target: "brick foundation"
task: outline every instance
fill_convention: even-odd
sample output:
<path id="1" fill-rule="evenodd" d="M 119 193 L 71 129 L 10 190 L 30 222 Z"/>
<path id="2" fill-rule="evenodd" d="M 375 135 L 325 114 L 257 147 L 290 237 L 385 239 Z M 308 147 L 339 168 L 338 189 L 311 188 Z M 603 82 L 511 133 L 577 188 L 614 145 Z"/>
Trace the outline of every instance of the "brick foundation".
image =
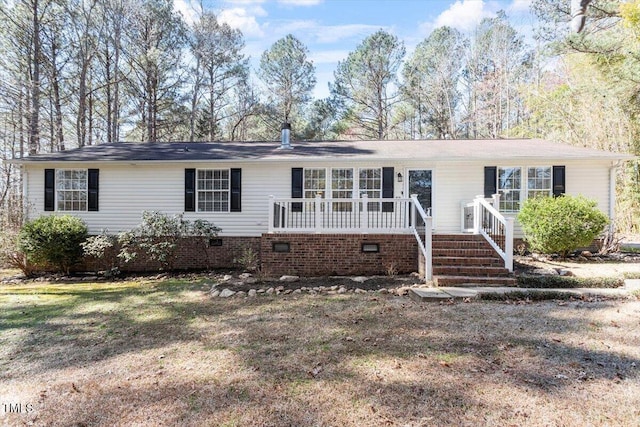
<path id="1" fill-rule="evenodd" d="M 391 267 L 399 274 L 406 274 L 417 271 L 418 265 L 418 246 L 414 235 L 362 234 L 263 234 L 261 244 L 261 255 L 262 269 L 265 274 L 272 276 L 284 275 L 315 276 L 340 275 L 363 275 L 386 274 Z M 378 244 L 379 252 L 363 252 L 362 244 Z M 289 244 L 289 252 L 275 252 L 274 243 Z"/>
<path id="2" fill-rule="evenodd" d="M 179 242 L 173 267 L 176 270 L 197 270 L 227 268 L 239 268 L 238 260 L 246 249 L 251 249 L 257 256 L 257 266 L 260 262 L 260 237 L 218 237 L 220 246 L 212 246 L 208 240 L 197 238 L 185 238 Z M 151 261 L 142 254 L 138 254 L 136 259 L 128 263 L 120 262 L 115 256 L 117 252 L 114 248 L 103 260 L 85 259 L 84 263 L 77 270 L 97 271 L 106 270 L 116 264 L 121 271 L 133 272 L 157 271 L 161 269 L 160 263 Z"/>
<path id="3" fill-rule="evenodd" d="M 246 249 L 251 249 L 257 257 L 257 263 L 267 276 L 293 275 L 308 276 L 351 275 L 372 275 L 387 274 L 393 268 L 397 274 L 407 274 L 418 270 L 418 247 L 414 235 L 362 234 L 265 234 L 261 237 L 220 237 L 221 246 L 211 246 L 209 241 L 193 238 L 181 240 L 178 246 L 176 259 L 173 264 L 173 270 L 196 270 L 226 268 L 241 268 L 238 260 Z M 161 265 L 146 258 L 141 254 L 130 263 L 123 263 L 115 258 L 116 250 L 114 249 L 102 260 L 87 259 L 77 270 L 92 271 L 106 270 L 116 264 L 121 271 L 131 272 L 157 271 L 161 269 Z M 278 252 L 274 250 L 274 243 L 287 243 L 289 252 Z M 369 249 L 376 249 L 376 244 L 379 252 L 363 252 L 363 244 L 374 245 Z"/>

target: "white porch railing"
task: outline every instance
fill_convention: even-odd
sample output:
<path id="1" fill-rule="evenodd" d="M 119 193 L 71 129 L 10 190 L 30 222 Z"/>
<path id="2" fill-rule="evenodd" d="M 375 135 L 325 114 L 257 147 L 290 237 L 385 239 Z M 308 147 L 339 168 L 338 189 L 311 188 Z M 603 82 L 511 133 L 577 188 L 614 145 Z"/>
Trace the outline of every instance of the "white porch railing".
<path id="1" fill-rule="evenodd" d="M 425 212 L 414 194 L 411 198 L 368 198 L 365 194 L 360 199 L 324 199 L 319 196 L 313 199 L 287 198 L 269 197 L 269 218 L 268 233 L 364 233 L 395 234 L 414 234 L 425 259 L 425 278 L 430 281 L 432 277 L 431 261 L 432 221 L 429 209 Z"/>
<path id="2" fill-rule="evenodd" d="M 513 250 L 514 228 L 514 219 L 503 216 L 499 211 L 499 203 L 500 195 L 496 193 L 492 199 L 485 199 L 483 195 L 476 196 L 473 202 L 467 203 L 462 205 L 462 228 L 464 232 L 472 232 L 476 234 L 481 234 L 504 260 L 505 266 L 511 273 L 513 270 Z"/>

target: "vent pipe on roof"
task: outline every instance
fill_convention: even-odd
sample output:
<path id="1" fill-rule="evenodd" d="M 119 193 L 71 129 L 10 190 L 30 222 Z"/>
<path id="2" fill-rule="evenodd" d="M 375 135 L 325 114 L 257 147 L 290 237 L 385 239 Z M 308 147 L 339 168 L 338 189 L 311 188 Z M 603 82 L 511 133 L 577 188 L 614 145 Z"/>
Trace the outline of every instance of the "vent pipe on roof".
<path id="1" fill-rule="evenodd" d="M 279 148 L 280 149 L 293 149 L 293 146 L 291 146 L 290 139 L 291 124 L 286 122 L 282 124 L 281 133 L 281 144 Z"/>

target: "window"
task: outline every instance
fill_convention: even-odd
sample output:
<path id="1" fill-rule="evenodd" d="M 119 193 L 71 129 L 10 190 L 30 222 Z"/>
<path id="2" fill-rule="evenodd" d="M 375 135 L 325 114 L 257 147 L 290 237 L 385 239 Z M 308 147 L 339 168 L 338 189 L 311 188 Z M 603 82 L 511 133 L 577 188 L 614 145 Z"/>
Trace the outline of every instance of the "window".
<path id="1" fill-rule="evenodd" d="M 520 208 L 521 175 L 521 168 L 515 167 L 510 167 L 506 168 L 498 168 L 498 190 L 501 195 L 500 202 L 500 210 L 506 212 L 518 212 Z"/>
<path id="2" fill-rule="evenodd" d="M 230 187 L 229 169 L 215 169 L 207 170 L 201 169 L 197 171 L 197 201 L 198 211 L 203 212 L 229 212 Z"/>
<path id="3" fill-rule="evenodd" d="M 88 174 L 86 169 L 76 170 L 57 169 L 55 178 L 56 190 L 56 205 L 58 211 L 87 211 L 88 189 Z"/>
<path id="4" fill-rule="evenodd" d="M 304 169 L 304 177 L 303 198 L 315 198 L 317 194 L 318 194 L 324 197 L 324 193 L 326 188 L 326 169 Z"/>
<path id="5" fill-rule="evenodd" d="M 382 198 L 382 173 L 380 168 L 359 169 L 359 192 L 361 196 L 365 194 L 370 198 Z M 368 210 L 375 210 L 379 209 L 379 204 L 375 202 L 371 202 L 367 205 Z"/>
<path id="6" fill-rule="evenodd" d="M 533 198 L 543 196 L 550 196 L 552 193 L 552 167 L 529 167 L 527 175 L 527 198 Z"/>
<path id="7" fill-rule="evenodd" d="M 353 169 L 347 168 L 343 169 L 339 169 L 332 169 L 331 184 L 331 197 L 334 199 L 349 199 L 353 198 Z M 352 204 L 348 202 L 335 202 L 332 207 L 334 211 L 341 211 L 343 212 L 352 210 Z"/>

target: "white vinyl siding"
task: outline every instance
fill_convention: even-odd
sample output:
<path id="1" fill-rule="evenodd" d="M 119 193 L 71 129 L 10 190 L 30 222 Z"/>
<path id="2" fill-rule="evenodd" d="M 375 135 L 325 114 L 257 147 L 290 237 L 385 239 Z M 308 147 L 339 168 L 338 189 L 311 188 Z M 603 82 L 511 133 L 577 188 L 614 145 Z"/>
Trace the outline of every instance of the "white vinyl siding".
<path id="1" fill-rule="evenodd" d="M 56 169 L 55 175 L 56 210 L 63 212 L 87 211 L 88 191 L 88 174 L 87 169 Z"/>
<path id="2" fill-rule="evenodd" d="M 408 198 L 407 169 L 429 169 L 433 171 L 433 214 L 436 233 L 459 233 L 461 229 L 461 206 L 483 192 L 483 173 L 488 161 L 442 162 L 411 161 L 339 162 L 330 159 L 321 161 L 235 162 L 198 162 L 150 163 L 139 162 L 135 164 L 102 162 L 29 164 L 25 166 L 28 214 L 31 219 L 46 214 L 58 214 L 44 211 L 44 168 L 83 169 L 81 168 L 100 168 L 100 212 L 72 212 L 87 223 L 90 233 L 97 234 L 104 229 L 111 233 L 129 230 L 139 224 L 143 211 L 159 211 L 170 215 L 183 214 L 186 220 L 207 219 L 222 229 L 221 236 L 259 236 L 268 231 L 269 197 L 291 198 L 291 167 L 326 170 L 337 169 L 354 169 L 354 194 L 360 189 L 357 180 L 360 170 L 379 169 L 382 165 L 392 167 L 406 178 L 401 182 L 394 181 L 394 193 L 396 197 Z M 184 168 L 207 169 L 242 168 L 242 212 L 184 212 Z M 596 161 L 550 159 L 531 165 L 524 163 L 521 167 L 536 167 L 547 164 L 566 165 L 566 193 L 595 199 L 603 212 L 607 213 L 609 208 L 609 174 L 610 160 Z M 514 163 L 497 166 L 511 167 Z"/>

